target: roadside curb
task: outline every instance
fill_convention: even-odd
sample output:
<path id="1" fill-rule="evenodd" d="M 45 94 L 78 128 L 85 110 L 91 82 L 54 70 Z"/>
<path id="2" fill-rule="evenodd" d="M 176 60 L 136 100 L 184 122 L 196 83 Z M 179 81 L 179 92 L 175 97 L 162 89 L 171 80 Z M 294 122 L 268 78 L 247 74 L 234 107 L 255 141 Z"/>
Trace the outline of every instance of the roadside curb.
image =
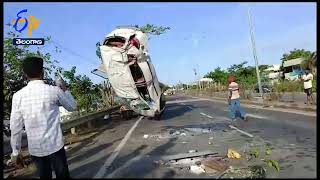
<path id="1" fill-rule="evenodd" d="M 247 100 L 241 100 L 241 103 L 249 105 L 258 105 L 266 107 L 282 108 L 286 109 L 303 110 L 301 111 L 315 112 L 317 111 L 317 107 L 300 107 L 297 105 L 291 105 L 291 106 L 280 104 L 273 104 L 269 102 L 260 103 L 258 102 L 254 102 Z M 186 94 L 186 95 L 196 97 L 201 97 L 213 99 L 226 101 L 226 99 L 224 98 L 216 97 L 212 97 L 204 95 L 190 95 Z"/>

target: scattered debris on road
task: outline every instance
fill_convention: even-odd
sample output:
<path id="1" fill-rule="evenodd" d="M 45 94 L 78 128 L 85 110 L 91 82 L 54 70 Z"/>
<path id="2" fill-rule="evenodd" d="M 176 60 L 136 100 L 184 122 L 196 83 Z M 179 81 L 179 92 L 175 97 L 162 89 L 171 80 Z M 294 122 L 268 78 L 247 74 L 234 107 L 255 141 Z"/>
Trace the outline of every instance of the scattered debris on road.
<path id="1" fill-rule="evenodd" d="M 149 137 L 150 136 L 146 134 L 143 136 L 145 139 Z"/>
<path id="2" fill-rule="evenodd" d="M 65 148 L 63 149 L 67 150 L 73 148 L 67 145 L 63 147 Z"/>
<path id="3" fill-rule="evenodd" d="M 230 149 L 228 149 L 227 157 L 229 158 L 240 159 L 241 157 L 241 156 L 237 151 Z"/>
<path id="4" fill-rule="evenodd" d="M 189 150 L 188 153 L 193 153 L 197 152 L 197 150 Z"/>
<path id="5" fill-rule="evenodd" d="M 183 153 L 174 155 L 164 156 L 161 158 L 164 160 L 177 160 L 187 158 L 197 157 L 202 156 L 213 155 L 217 155 L 218 153 L 210 151 L 203 151 L 203 152 L 187 153 Z"/>
<path id="6" fill-rule="evenodd" d="M 205 173 L 205 170 L 200 166 L 195 165 L 191 165 L 190 167 L 190 171 L 193 173 L 198 174 Z"/>
<path id="7" fill-rule="evenodd" d="M 204 159 L 201 161 L 201 164 L 210 169 L 214 169 L 213 170 L 221 172 L 226 170 L 228 167 L 226 163 L 226 161 L 221 158 L 213 157 L 209 157 Z"/>
<path id="8" fill-rule="evenodd" d="M 187 130 L 191 132 L 202 133 L 209 133 L 213 131 L 209 128 L 184 128 Z"/>
<path id="9" fill-rule="evenodd" d="M 104 120 L 108 120 L 110 117 L 110 115 L 108 114 L 104 116 Z"/>
<path id="10" fill-rule="evenodd" d="M 256 165 L 257 166 L 252 166 L 241 168 L 233 168 L 231 165 L 225 172 L 221 177 L 230 179 L 245 178 L 266 178 L 266 170 L 262 166 Z"/>

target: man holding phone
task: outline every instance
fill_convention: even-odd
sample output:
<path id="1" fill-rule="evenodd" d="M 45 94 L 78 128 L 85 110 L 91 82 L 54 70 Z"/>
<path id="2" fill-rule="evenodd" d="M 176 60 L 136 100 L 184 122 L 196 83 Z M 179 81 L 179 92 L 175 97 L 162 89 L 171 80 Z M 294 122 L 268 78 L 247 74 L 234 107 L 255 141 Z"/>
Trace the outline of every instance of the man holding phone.
<path id="1" fill-rule="evenodd" d="M 305 72 L 305 73 L 301 78 L 302 81 L 304 81 L 304 91 L 307 95 L 307 102 L 304 103 L 308 105 L 309 103 L 312 104 L 314 103 L 314 98 L 312 92 L 312 84 L 313 76 L 311 72 L 310 73 L 310 69 L 306 69 Z"/>
<path id="2" fill-rule="evenodd" d="M 64 142 L 60 122 L 60 117 L 59 106 L 62 106 L 69 111 L 75 111 L 77 108 L 75 100 L 66 86 L 65 81 L 58 86 L 52 86 L 44 83 L 43 79 L 44 75 L 43 59 L 38 57 L 28 57 L 23 62 L 23 71 L 29 82 L 26 86 L 13 95 L 10 121 L 11 139 L 11 145 L 12 149 L 11 160 L 15 165 L 20 156 L 22 132 L 24 125 L 27 136 L 29 152 L 36 164 L 39 171 L 40 178 L 51 179 L 52 177 L 52 166 L 58 179 L 70 178 L 66 155 L 64 147 Z"/>

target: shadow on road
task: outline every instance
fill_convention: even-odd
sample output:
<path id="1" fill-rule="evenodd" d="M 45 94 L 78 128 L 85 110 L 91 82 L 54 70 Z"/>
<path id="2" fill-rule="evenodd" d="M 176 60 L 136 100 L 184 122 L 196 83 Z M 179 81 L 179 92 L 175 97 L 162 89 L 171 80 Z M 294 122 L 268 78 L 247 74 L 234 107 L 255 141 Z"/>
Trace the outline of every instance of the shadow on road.
<path id="1" fill-rule="evenodd" d="M 78 162 L 91 157 L 97 154 L 101 151 L 102 151 L 111 146 L 116 142 L 121 140 L 123 138 L 119 138 L 119 139 L 112 141 L 112 142 L 97 146 L 97 147 L 90 149 L 82 153 L 81 153 L 74 157 L 68 160 L 68 164 L 70 164 Z M 84 147 L 81 143 L 81 145 L 78 145 L 83 148 Z"/>
<path id="2" fill-rule="evenodd" d="M 170 120 L 176 117 L 180 117 L 181 116 L 188 112 L 192 111 L 193 110 L 187 107 L 187 106 L 175 104 L 169 104 L 171 105 L 166 105 L 166 110 L 165 108 L 164 112 L 161 117 L 161 120 Z M 197 108 L 191 105 L 188 107 L 194 108 L 192 109 Z"/>
<path id="3" fill-rule="evenodd" d="M 100 167 L 104 164 L 105 160 L 109 157 L 110 154 L 108 154 L 98 159 L 100 160 L 90 162 L 80 166 L 74 169 L 70 170 L 70 176 L 73 178 L 90 178 L 94 177 L 97 172 L 99 171 L 99 167 Z"/>
<path id="4" fill-rule="evenodd" d="M 139 159 L 130 163 L 127 167 L 123 168 L 117 172 L 119 174 L 115 174 L 114 177 L 119 178 L 125 177 L 128 178 L 143 178 L 147 177 L 158 178 L 170 178 L 174 176 L 175 175 L 174 171 L 173 171 L 169 169 L 164 169 L 161 171 L 155 171 L 158 167 L 154 162 L 154 160 L 158 159 L 159 155 L 166 155 L 166 153 L 169 149 L 175 145 L 175 140 L 176 142 L 177 138 L 172 138 L 166 143 L 157 147 L 145 155 L 144 155 Z M 143 145 L 138 148 L 138 149 L 134 151 L 136 153 L 131 153 L 128 155 L 121 157 L 119 161 L 124 161 L 122 162 L 128 161 L 131 159 L 140 155 L 139 151 L 140 151 L 142 147 L 146 146 L 147 145 Z"/>

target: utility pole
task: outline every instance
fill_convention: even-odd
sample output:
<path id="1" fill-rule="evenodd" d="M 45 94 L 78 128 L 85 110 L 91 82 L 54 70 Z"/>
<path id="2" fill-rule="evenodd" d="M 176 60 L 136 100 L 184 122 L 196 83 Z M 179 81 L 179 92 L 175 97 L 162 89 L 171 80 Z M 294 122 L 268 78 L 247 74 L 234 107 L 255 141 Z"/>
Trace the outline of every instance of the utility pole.
<path id="1" fill-rule="evenodd" d="M 200 91 L 201 89 L 201 80 L 200 82 L 201 78 L 200 74 L 199 71 L 200 73 L 199 68 L 199 64 L 195 65 L 198 66 L 194 69 L 196 70 L 197 68 L 198 75 L 198 77 L 196 72 L 195 74 L 197 80 L 198 78 L 198 84 Z"/>
<path id="2" fill-rule="evenodd" d="M 260 96 L 263 98 L 263 93 L 261 84 L 260 75 L 258 61 L 257 55 L 256 53 L 255 42 L 253 29 L 251 19 L 250 9 L 248 7 L 248 17 L 250 29 L 251 38 L 253 53 L 254 58 L 255 62 L 257 76 L 259 89 Z"/>
<path id="3" fill-rule="evenodd" d="M 195 68 L 193 68 L 195 76 L 195 81 L 197 81 L 197 69 Z M 199 86 L 199 88 L 200 88 L 200 87 Z"/>

